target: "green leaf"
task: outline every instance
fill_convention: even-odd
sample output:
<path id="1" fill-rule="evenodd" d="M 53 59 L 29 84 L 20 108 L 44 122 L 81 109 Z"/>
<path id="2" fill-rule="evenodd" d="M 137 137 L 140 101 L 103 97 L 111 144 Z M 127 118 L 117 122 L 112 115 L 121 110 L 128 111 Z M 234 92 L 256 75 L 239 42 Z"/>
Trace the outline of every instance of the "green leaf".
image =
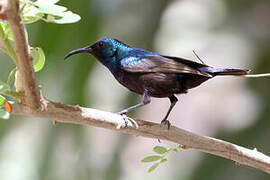
<path id="1" fill-rule="evenodd" d="M 33 61 L 34 71 L 36 72 L 40 71 L 43 67 L 45 63 L 45 57 L 44 53 L 42 49 L 38 47 L 32 47 L 30 48 L 32 59 L 33 57 Z"/>
<path id="2" fill-rule="evenodd" d="M 55 4 L 61 0 L 39 0 L 40 2 L 44 1 L 46 3 L 47 2 L 48 3 Z"/>
<path id="3" fill-rule="evenodd" d="M 153 151 L 159 154 L 163 154 L 167 152 L 167 149 L 165 147 L 159 146 L 155 146 L 153 149 Z"/>
<path id="4" fill-rule="evenodd" d="M 67 8 L 63 6 L 53 4 L 57 2 L 57 0 L 46 1 L 44 0 L 39 0 L 33 3 L 40 12 L 44 14 L 47 14 L 47 17 L 42 19 L 48 22 L 61 24 L 72 23 L 79 21 L 81 19 L 80 16 L 70 11 L 67 11 Z"/>
<path id="5" fill-rule="evenodd" d="M 33 8 L 32 10 L 27 13 L 25 13 L 23 17 L 25 25 L 26 24 L 28 24 L 33 23 L 41 19 L 44 15 L 44 14 L 40 12 L 37 8 Z"/>
<path id="6" fill-rule="evenodd" d="M 167 158 L 165 158 L 161 160 L 160 163 L 164 163 L 168 161 Z"/>
<path id="7" fill-rule="evenodd" d="M 45 1 L 49 1 L 51 3 L 55 4 L 61 0 L 43 0 Z"/>
<path id="8" fill-rule="evenodd" d="M 6 98 L 0 95 L 0 106 L 2 106 L 6 99 L 4 99 Z"/>
<path id="9" fill-rule="evenodd" d="M 56 5 L 52 3 L 45 1 L 39 0 L 35 2 L 32 4 L 36 5 L 36 6 L 39 10 L 41 12 L 45 14 L 49 14 L 57 16 L 61 16 L 61 13 L 67 10 L 67 8 L 63 6 Z"/>
<path id="10" fill-rule="evenodd" d="M 3 92 L 10 89 L 9 85 L 1 81 L 0 82 L 0 93 L 4 93 Z"/>
<path id="11" fill-rule="evenodd" d="M 10 28 L 9 25 L 3 22 L 0 22 L 0 49 L 5 53 L 11 57 L 13 61 L 17 66 L 18 63 L 17 56 L 14 48 L 9 39 L 12 39 L 12 36 L 10 32 Z"/>
<path id="12" fill-rule="evenodd" d="M 10 71 L 7 82 L 7 83 L 10 87 L 15 79 L 15 75 L 17 68 L 15 68 L 11 71 Z"/>
<path id="13" fill-rule="evenodd" d="M 152 172 L 153 171 L 157 168 L 160 163 L 156 163 L 154 164 L 148 169 L 148 173 Z"/>
<path id="14" fill-rule="evenodd" d="M 33 23 L 41 19 L 44 15 L 33 3 L 34 2 L 29 1 L 25 1 L 22 3 L 24 3 L 22 11 L 23 17 L 24 19 L 24 23 L 27 24 Z"/>
<path id="15" fill-rule="evenodd" d="M 162 158 L 162 156 L 152 155 L 154 156 L 148 156 L 142 159 L 141 162 L 151 162 L 156 161 Z"/>
<path id="16" fill-rule="evenodd" d="M 70 11 L 65 11 L 67 12 L 62 12 L 61 15 L 61 17 L 57 17 L 50 21 L 51 22 L 59 24 L 63 24 L 72 23 L 78 22 L 81 18 L 80 16 Z"/>
<path id="17" fill-rule="evenodd" d="M 173 148 L 172 151 L 177 152 L 178 152 L 178 148 Z"/>
<path id="18" fill-rule="evenodd" d="M 10 28 L 9 24 L 2 22 L 0 22 L 0 24 L 3 29 L 5 34 L 5 38 L 12 40 L 13 40 L 13 38 Z"/>
<path id="19" fill-rule="evenodd" d="M 3 109 L 0 109 L 0 118 L 5 119 L 9 119 L 10 115 L 10 114 Z"/>

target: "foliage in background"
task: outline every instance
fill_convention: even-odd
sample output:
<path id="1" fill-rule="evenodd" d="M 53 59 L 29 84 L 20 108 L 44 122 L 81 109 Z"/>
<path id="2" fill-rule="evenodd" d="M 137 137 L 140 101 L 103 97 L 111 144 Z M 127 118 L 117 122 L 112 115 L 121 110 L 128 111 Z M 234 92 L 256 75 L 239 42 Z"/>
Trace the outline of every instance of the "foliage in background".
<path id="1" fill-rule="evenodd" d="M 172 148 L 166 148 L 162 146 L 155 146 L 153 149 L 154 152 L 158 154 L 159 155 L 154 155 L 148 156 L 142 159 L 141 162 L 147 163 L 150 162 L 155 162 L 148 170 L 149 173 L 153 171 L 161 164 L 167 162 L 167 158 L 166 157 L 169 153 L 174 152 L 178 152 L 179 149 L 183 148 L 180 144 L 179 146 Z M 156 162 L 157 161 L 159 162 Z"/>
<path id="2" fill-rule="evenodd" d="M 80 20 L 80 16 L 71 12 L 72 11 L 67 11 L 67 7 L 54 4 L 60 0 L 52 0 L 48 1 L 40 0 L 34 2 L 26 0 L 20 0 L 20 10 L 25 24 L 29 24 L 34 23 L 40 20 L 50 23 L 64 24 L 65 23 L 72 23 L 76 22 Z M 19 72 L 17 70 L 17 66 L 11 70 L 8 78 L 6 83 L 1 81 L 0 82 L 0 97 L 0 118 L 4 119 L 8 119 L 10 115 L 7 110 L 8 106 L 5 102 L 7 102 L 5 96 L 9 96 L 14 100 L 20 100 L 21 95 L 20 92 L 23 91 L 23 88 Z M 14 47 L 13 46 L 13 37 L 8 23 L 4 21 L 0 21 L 0 34 L 2 42 L 0 49 L 5 53 L 10 56 L 16 66 L 18 65 L 18 62 Z M 159 164 L 163 163 L 167 161 L 166 155 L 173 151 L 177 153 L 179 146 L 175 148 L 167 148 L 160 146 L 153 147 L 153 151 L 161 155 L 158 155 L 145 157 L 141 162 L 149 162 L 160 161 L 155 163 L 149 168 L 148 172 L 150 172 L 157 168 Z M 41 47 L 30 47 L 30 53 L 32 57 L 33 61 L 33 67 L 35 72 L 40 71 L 44 67 L 45 61 L 45 55 Z"/>
<path id="3" fill-rule="evenodd" d="M 87 1 L 59 1 L 67 7 L 71 7 L 76 12 L 80 12 L 81 17 L 86 17 L 74 25 L 59 26 L 51 24 L 47 24 L 42 21 L 29 25 L 30 41 L 32 45 L 39 46 L 46 52 L 46 69 L 37 74 L 40 85 L 50 84 L 42 87 L 47 96 L 65 103 L 85 105 L 90 106 L 95 104 L 96 98 L 88 87 L 89 83 L 89 75 L 95 73 L 95 61 L 85 61 L 85 55 L 78 56 L 76 61 L 66 64 L 63 68 L 61 59 L 66 51 L 75 47 L 81 47 L 95 40 L 101 36 L 116 37 L 142 48 L 153 50 L 153 47 L 157 47 L 157 31 L 168 23 L 161 24 L 168 9 L 164 4 L 164 1 L 171 6 L 177 6 L 181 1 L 172 1 L 154 0 L 144 1 L 138 0 L 130 1 L 91 0 Z M 17 116 L 13 116 L 11 121 L 0 121 L 0 137 L 1 149 L 0 162 L 2 171 L 8 176 L 30 179 L 90 179 L 127 179 L 131 177 L 145 176 L 145 174 L 138 174 L 138 167 L 132 173 L 125 163 L 138 166 L 137 162 L 123 162 L 123 157 L 128 147 L 127 142 L 133 142 L 132 137 L 116 133 L 113 136 L 115 146 L 106 145 L 106 154 L 102 151 L 98 153 L 92 153 L 97 151 L 96 142 L 100 142 L 107 132 L 101 129 L 64 124 L 52 127 L 49 121 L 37 120 L 33 121 L 22 117 L 17 121 L 13 121 Z M 250 47 L 253 43 L 256 47 L 253 53 L 251 65 L 253 72 L 268 72 L 270 67 L 269 40 L 269 27 L 264 25 L 269 15 L 263 11 L 270 7 L 269 1 L 241 1 L 226 0 L 217 2 L 226 5 L 220 13 L 218 8 L 212 7 L 218 15 L 212 18 L 213 23 L 218 23 L 214 30 L 207 29 L 208 34 L 218 31 L 226 32 L 239 31 L 244 34 L 246 39 L 252 39 L 252 43 L 241 45 Z M 202 180 L 217 179 L 221 180 L 230 179 L 268 179 L 269 175 L 250 168 L 233 166 L 233 162 L 223 159 L 204 154 L 197 164 L 197 168 L 188 170 L 184 168 L 185 173 L 180 166 L 186 166 L 181 160 L 182 156 L 187 156 L 188 152 L 175 157 L 175 161 L 168 162 L 169 174 L 163 171 L 158 171 L 149 175 L 147 179 L 158 179 L 162 178 Z M 250 148 L 256 147 L 266 153 L 270 152 L 269 130 L 270 84 L 263 79 L 250 79 L 248 90 L 256 93 L 262 106 L 253 125 L 240 131 L 236 131 L 229 129 L 219 129 L 215 137 L 238 143 Z M 32 132 L 25 136 L 14 136 L 30 126 L 36 128 L 40 126 L 42 140 L 35 141 L 34 150 L 27 142 L 33 138 Z M 169 41 L 179 40 L 186 36 L 185 32 L 180 27 L 175 33 L 165 37 Z M 6 68 L 13 69 L 3 56 L 1 63 L 1 78 L 8 76 Z M 212 5 L 209 1 L 182 1 L 183 3 L 195 4 L 199 8 Z M 130 98 L 132 93 L 118 103 L 129 105 L 135 103 L 135 98 Z M 197 17 L 186 17 L 192 25 L 201 21 Z M 6 143 L 9 139 L 11 134 L 17 141 L 25 143 L 11 143 L 7 147 Z M 219 17 L 221 13 L 226 13 L 225 21 L 220 21 Z M 14 168 L 18 170 L 21 166 L 24 173 L 14 173 Z M 7 155 L 2 152 L 8 147 L 12 148 Z M 61 70 L 65 75 L 59 75 L 59 65 L 61 65 Z M 22 166 L 20 157 L 25 157 L 27 161 L 24 161 Z M 93 131 L 98 132 L 98 136 L 88 133 Z M 102 160 L 93 163 L 92 159 L 98 158 Z M 3 166 L 12 168 L 12 171 L 2 168 Z M 190 178 L 182 178 L 187 172 Z M 174 19 L 170 19 L 170 23 L 176 23 Z M 201 129 L 205 129 L 204 125 L 199 124 Z M 200 123 L 193 119 L 196 126 Z M 188 31 L 198 38 L 196 33 Z M 177 44 L 176 48 L 181 48 L 181 44 Z M 129 27 L 123 28 L 122 23 Z M 142 142 L 145 140 L 135 137 Z M 226 54 L 232 52 L 224 50 Z M 113 104 L 117 108 L 121 105 Z M 70 168 L 73 171 L 65 171 Z M 28 170 L 25 162 L 29 165 Z M 35 157 L 36 152 L 39 158 Z M 187 21 L 183 19 L 179 22 Z M 202 30 L 206 29 L 202 25 Z M 53 78 L 57 76 L 57 81 Z M 22 151 L 27 146 L 26 151 Z M 63 162 L 61 158 L 66 158 Z M 240 50 L 239 54 L 243 54 Z"/>
<path id="4" fill-rule="evenodd" d="M 12 59 L 15 66 L 10 72 L 9 76 L 6 82 L 7 83 L 0 81 L 0 118 L 7 119 L 9 118 L 9 113 L 7 110 L 8 106 L 6 97 L 8 96 L 14 100 L 20 100 L 21 96 L 20 92 L 22 92 L 23 88 L 20 75 L 17 69 L 18 61 L 13 44 L 13 37 L 10 28 L 9 24 L 5 21 L 0 20 L 0 37 L 1 41 L 0 46 L 0 50 L 6 54 Z M 22 15 L 25 24 L 28 24 L 36 22 L 39 20 L 42 20 L 46 22 L 59 24 L 72 23 L 76 22 L 80 20 L 80 16 L 70 11 L 68 11 L 66 7 L 55 4 L 60 0 L 47 0 L 49 1 L 41 0 L 35 1 L 23 0 L 19 0 L 20 7 L 20 11 Z M 37 72 L 41 70 L 44 66 L 45 62 L 45 55 L 41 47 L 30 47 L 30 51 L 32 58 L 34 71 Z"/>

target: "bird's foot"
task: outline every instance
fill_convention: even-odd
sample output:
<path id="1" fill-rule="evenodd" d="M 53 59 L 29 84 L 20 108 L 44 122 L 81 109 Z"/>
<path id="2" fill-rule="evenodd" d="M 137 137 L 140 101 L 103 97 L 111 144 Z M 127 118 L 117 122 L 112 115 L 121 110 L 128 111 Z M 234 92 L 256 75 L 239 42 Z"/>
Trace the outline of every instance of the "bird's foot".
<path id="1" fill-rule="evenodd" d="M 170 120 L 164 119 L 161 121 L 161 125 L 167 125 L 169 131 L 171 124 L 169 121 Z"/>
<path id="2" fill-rule="evenodd" d="M 170 124 L 169 120 L 165 119 L 164 118 L 161 122 L 162 127 L 163 125 L 167 126 L 168 130 L 170 129 L 171 123 Z M 161 141 L 162 140 L 158 139 L 158 142 L 161 143 Z"/>
<path id="3" fill-rule="evenodd" d="M 133 126 L 137 129 L 139 127 L 136 121 L 129 117 L 124 113 L 121 113 L 123 114 L 119 114 L 123 117 L 124 122 L 124 126 L 123 124 L 118 124 L 116 128 L 118 129 L 123 128 L 127 128 L 128 126 L 132 126 L 133 128 Z"/>

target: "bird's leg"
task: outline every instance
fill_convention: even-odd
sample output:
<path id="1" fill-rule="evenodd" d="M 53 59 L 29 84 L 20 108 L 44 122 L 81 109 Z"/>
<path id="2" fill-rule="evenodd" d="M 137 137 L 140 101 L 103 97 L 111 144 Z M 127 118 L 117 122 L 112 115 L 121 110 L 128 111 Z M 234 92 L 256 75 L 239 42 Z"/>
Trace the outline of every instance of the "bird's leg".
<path id="1" fill-rule="evenodd" d="M 177 102 L 178 100 L 176 96 L 173 95 L 169 97 L 171 104 L 167 112 L 167 113 L 161 122 L 161 124 L 163 124 L 168 126 L 168 130 L 169 129 L 171 124 L 167 119 L 170 113 Z"/>
<path id="2" fill-rule="evenodd" d="M 150 103 L 151 101 L 151 99 L 149 95 L 148 96 L 146 89 L 143 94 L 141 103 L 135 105 L 125 109 L 117 113 L 121 115 L 128 113 L 130 111 L 143 106 Z"/>

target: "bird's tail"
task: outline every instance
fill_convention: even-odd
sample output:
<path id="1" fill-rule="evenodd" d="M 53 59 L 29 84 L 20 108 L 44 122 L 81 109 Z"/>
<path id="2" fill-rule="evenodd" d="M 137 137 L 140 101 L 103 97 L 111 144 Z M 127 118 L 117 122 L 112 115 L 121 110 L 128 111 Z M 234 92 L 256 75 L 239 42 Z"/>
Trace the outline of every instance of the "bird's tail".
<path id="1" fill-rule="evenodd" d="M 223 68 L 214 68 L 208 67 L 206 68 L 199 68 L 200 71 L 206 72 L 214 76 L 219 75 L 225 75 L 240 76 L 248 74 L 250 71 L 251 70 L 243 69 L 239 69 Z"/>

